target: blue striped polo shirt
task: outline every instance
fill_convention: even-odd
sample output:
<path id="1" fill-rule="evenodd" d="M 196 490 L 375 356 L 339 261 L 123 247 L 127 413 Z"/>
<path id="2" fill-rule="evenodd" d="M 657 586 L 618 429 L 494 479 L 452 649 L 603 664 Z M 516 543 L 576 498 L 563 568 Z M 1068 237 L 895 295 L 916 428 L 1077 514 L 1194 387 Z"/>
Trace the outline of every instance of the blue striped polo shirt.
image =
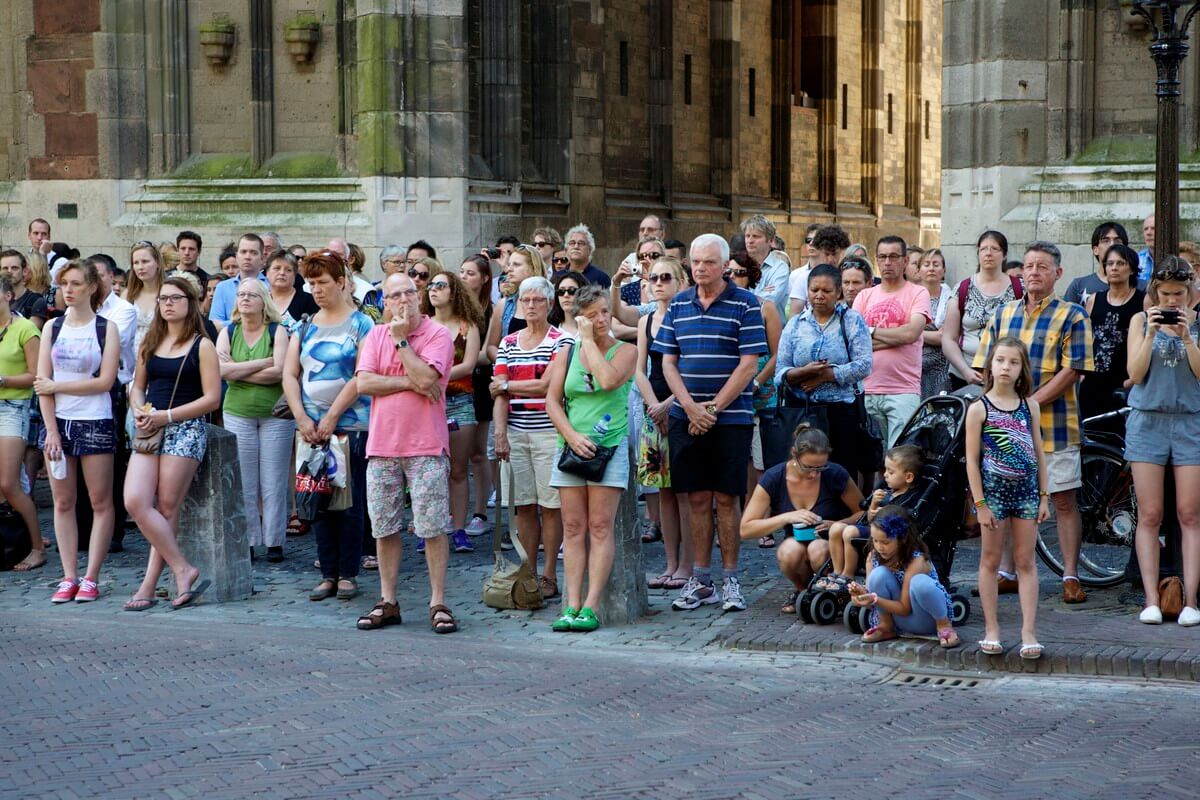
<path id="1" fill-rule="evenodd" d="M 752 293 L 727 282 L 724 290 L 707 309 L 700 303 L 695 287 L 679 292 L 671 303 L 652 347 L 657 352 L 678 357 L 678 368 L 685 385 L 694 400 L 703 405 L 713 400 L 737 367 L 742 356 L 751 355 L 757 356 L 769 353 L 759 299 Z M 753 425 L 754 419 L 752 382 L 748 381 L 747 385 L 733 403 L 718 415 L 718 424 Z M 669 413 L 676 418 L 687 418 L 682 408 L 676 402 Z"/>

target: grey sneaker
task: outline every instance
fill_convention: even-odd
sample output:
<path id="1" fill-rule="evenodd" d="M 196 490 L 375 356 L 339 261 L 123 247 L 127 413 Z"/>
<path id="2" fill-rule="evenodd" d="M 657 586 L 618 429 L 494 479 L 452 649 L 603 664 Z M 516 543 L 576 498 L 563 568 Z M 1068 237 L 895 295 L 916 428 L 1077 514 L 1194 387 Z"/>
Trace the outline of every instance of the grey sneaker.
<path id="1" fill-rule="evenodd" d="M 465 528 L 465 532 L 470 536 L 475 537 L 490 532 L 491 529 L 487 519 L 482 516 L 475 514 Z"/>
<path id="2" fill-rule="evenodd" d="M 741 611 L 746 609 L 747 604 L 741 592 L 739 583 L 736 577 L 728 577 L 724 579 L 722 594 L 724 598 L 723 609 L 725 612 L 734 611 Z"/>
<path id="3" fill-rule="evenodd" d="M 679 596 L 672 603 L 672 610 L 692 610 L 704 605 L 714 604 L 720 602 L 721 598 L 714 585 L 701 583 L 697 578 L 691 577 L 682 589 Z"/>

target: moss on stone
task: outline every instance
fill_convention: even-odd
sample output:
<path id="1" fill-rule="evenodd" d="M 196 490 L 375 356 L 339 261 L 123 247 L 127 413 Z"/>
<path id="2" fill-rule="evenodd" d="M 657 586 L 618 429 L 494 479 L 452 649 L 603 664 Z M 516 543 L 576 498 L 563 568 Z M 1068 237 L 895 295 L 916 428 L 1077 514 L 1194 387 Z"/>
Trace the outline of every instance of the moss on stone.
<path id="1" fill-rule="evenodd" d="M 1081 165 L 1100 165 L 1154 163 L 1156 156 L 1155 138 L 1151 135 L 1118 135 L 1120 136 L 1103 137 L 1093 141 L 1075 158 L 1075 163 Z"/>
<path id="2" fill-rule="evenodd" d="M 254 172 L 249 154 L 207 154 L 193 156 L 184 161 L 176 170 L 172 176 L 179 178 L 208 179 L 227 178 L 243 178 L 254 177 Z"/>
<path id="3" fill-rule="evenodd" d="M 211 179 L 280 178 L 326 178 L 341 177 L 345 174 L 340 170 L 334 157 L 324 153 L 286 153 L 275 156 L 258 169 L 253 168 L 249 154 L 214 154 L 194 156 L 185 161 L 174 173 L 172 177 L 187 179 Z"/>
<path id="4" fill-rule="evenodd" d="M 338 167 L 336 160 L 333 156 L 321 153 L 289 153 L 278 155 L 268 161 L 259 172 L 264 177 L 291 178 L 327 178 L 340 177 L 344 174 Z"/>

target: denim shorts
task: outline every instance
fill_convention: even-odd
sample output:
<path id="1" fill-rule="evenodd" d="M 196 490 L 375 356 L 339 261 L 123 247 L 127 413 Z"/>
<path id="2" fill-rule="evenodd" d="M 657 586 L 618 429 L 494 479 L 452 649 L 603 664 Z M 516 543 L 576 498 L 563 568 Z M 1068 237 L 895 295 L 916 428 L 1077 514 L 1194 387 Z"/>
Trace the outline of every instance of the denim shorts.
<path id="1" fill-rule="evenodd" d="M 113 419 L 87 420 L 66 420 L 56 417 L 56 423 L 61 436 L 63 453 L 68 456 L 78 457 L 103 454 L 114 454 L 116 449 L 115 430 Z M 44 427 L 39 438 L 39 448 L 44 450 L 46 434 Z"/>
<path id="2" fill-rule="evenodd" d="M 202 461 L 206 452 L 207 442 L 207 428 L 202 418 L 196 418 L 167 425 L 164 429 L 160 455 L 167 455 L 190 458 L 198 461 Z"/>
<path id="3" fill-rule="evenodd" d="M 1200 465 L 1200 415 L 1181 413 L 1148 412 L 1135 409 L 1129 415 L 1126 425 L 1126 444 L 1125 457 L 1128 461 L 1154 464 L 1164 466 L 1169 463 L 1178 466 Z"/>
<path id="4" fill-rule="evenodd" d="M 473 394 L 460 394 L 445 397 L 446 419 L 456 421 L 461 426 L 473 425 L 477 424 Z"/>
<path id="5" fill-rule="evenodd" d="M 25 440 L 29 432 L 29 414 L 30 402 L 27 398 L 22 400 L 0 400 L 0 438 L 18 438 Z"/>
<path id="6" fill-rule="evenodd" d="M 561 471 L 557 466 L 562 452 L 561 448 L 555 451 L 553 468 L 550 479 L 550 486 L 557 488 L 596 486 L 610 487 L 625 490 L 628 486 L 630 464 L 628 440 L 623 439 L 617 445 L 613 454 L 607 464 L 601 480 L 597 482 L 589 481 L 581 477 Z"/>

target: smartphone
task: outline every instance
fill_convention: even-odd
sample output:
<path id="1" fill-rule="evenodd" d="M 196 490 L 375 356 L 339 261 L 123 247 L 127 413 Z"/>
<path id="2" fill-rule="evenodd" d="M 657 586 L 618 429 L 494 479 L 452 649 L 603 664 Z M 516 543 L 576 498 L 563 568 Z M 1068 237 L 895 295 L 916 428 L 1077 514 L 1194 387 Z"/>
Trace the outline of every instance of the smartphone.
<path id="1" fill-rule="evenodd" d="M 794 539 L 799 542 L 809 542 L 814 541 L 817 537 L 816 532 L 816 528 L 812 526 L 804 526 L 797 524 L 793 524 L 792 531 Z"/>
<path id="2" fill-rule="evenodd" d="M 1179 309 L 1160 309 L 1159 314 L 1160 318 L 1159 321 L 1161 325 L 1176 325 L 1180 323 L 1181 319 L 1181 315 Z"/>

